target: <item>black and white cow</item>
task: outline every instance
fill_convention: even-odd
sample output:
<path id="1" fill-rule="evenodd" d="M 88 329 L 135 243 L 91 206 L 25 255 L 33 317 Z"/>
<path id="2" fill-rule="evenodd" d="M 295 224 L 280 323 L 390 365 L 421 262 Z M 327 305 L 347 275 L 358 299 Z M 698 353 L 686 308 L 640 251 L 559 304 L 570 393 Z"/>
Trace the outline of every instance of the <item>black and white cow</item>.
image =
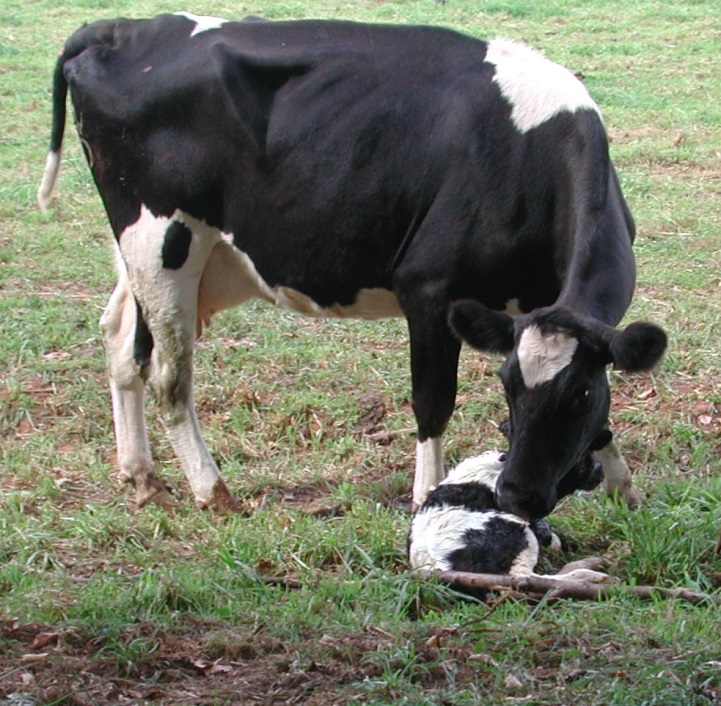
<path id="1" fill-rule="evenodd" d="M 413 501 L 418 506 L 444 475 L 440 438 L 454 407 L 460 337 L 479 349 L 507 355 L 501 374 L 511 412 L 512 442 L 497 491 L 500 507 L 528 517 L 545 517 L 556 503 L 556 488 L 606 423 L 609 401 L 606 365 L 632 371 L 651 368 L 663 354 L 667 338 L 659 328 L 641 322 L 616 331 L 634 290 L 633 222 L 622 196 L 597 106 L 574 75 L 523 45 L 505 40 L 482 41 L 436 27 L 371 25 L 336 21 L 234 22 L 182 13 L 141 20 L 100 21 L 80 28 L 67 42 L 55 68 L 51 149 L 38 196 L 46 208 L 58 176 L 68 88 L 79 134 L 118 245 L 119 282 L 100 321 L 108 357 L 120 475 L 135 486 L 137 503 L 165 500 L 164 486 L 154 474 L 144 415 L 144 388 L 151 389 L 198 506 L 233 504 L 201 436 L 192 396 L 193 341 L 214 313 L 255 297 L 307 315 L 372 318 L 404 315 L 409 326 L 413 405 L 419 428 Z M 621 488 L 630 500 L 633 494 L 626 466 L 604 457 L 608 489 Z M 544 438 L 545 455 L 539 460 L 537 439 Z"/>
<path id="2" fill-rule="evenodd" d="M 503 469 L 507 454 L 497 451 L 489 451 L 460 462 L 437 487 L 431 490 L 423 504 L 413 517 L 408 536 L 408 560 L 413 570 L 452 571 L 519 576 L 534 575 L 540 546 L 559 550 L 561 544 L 545 518 L 529 521 L 499 509 L 495 495 L 497 481 Z M 589 450 L 564 478 L 562 487 L 557 488 L 558 498 L 564 497 L 578 490 L 592 490 L 602 482 L 603 473 L 601 465 Z M 572 572 L 565 577 L 570 580 L 602 580 L 607 576 L 586 567 Z M 481 598 L 486 592 L 458 585 L 456 589 Z"/>

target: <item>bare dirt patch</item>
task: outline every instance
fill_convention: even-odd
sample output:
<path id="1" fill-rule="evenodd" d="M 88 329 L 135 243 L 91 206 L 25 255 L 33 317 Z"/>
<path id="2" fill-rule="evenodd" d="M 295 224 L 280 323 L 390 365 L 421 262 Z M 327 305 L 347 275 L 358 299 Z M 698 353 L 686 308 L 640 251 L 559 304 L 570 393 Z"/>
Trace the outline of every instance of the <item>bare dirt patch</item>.
<path id="1" fill-rule="evenodd" d="M 292 646 L 276 638 L 256 632 L 250 633 L 209 622 L 189 622 L 172 631 L 141 624 L 130 627 L 122 638 L 129 641 L 141 639 L 154 641 L 154 653 L 142 663 L 119 665 L 117 660 L 104 654 L 104 641 L 100 638 L 87 640 L 72 629 L 21 623 L 10 620 L 0 628 L 0 675 L 0 695 L 8 699 L 7 703 L 88 705 L 153 703 L 158 704 L 304 704 L 310 706 L 342 705 L 363 699 L 363 680 L 375 678 L 382 670 L 381 663 L 372 657 L 393 642 L 393 636 L 380 629 L 368 628 L 364 633 L 339 636 L 322 635 Z M 430 663 L 439 656 L 436 648 L 419 640 L 419 660 Z M 434 667 L 429 667 L 428 678 L 433 681 Z"/>

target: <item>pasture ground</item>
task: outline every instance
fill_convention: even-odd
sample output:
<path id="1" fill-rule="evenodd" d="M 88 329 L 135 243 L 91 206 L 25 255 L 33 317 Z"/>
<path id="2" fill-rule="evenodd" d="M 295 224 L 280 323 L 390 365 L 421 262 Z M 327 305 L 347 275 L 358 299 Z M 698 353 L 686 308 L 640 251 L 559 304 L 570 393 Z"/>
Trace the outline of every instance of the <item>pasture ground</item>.
<path id="1" fill-rule="evenodd" d="M 638 290 L 628 319 L 649 318 L 666 326 L 672 340 L 664 364 L 650 376 L 613 375 L 615 429 L 645 502 L 634 512 L 595 493 L 563 502 L 552 519 L 566 546 L 561 556 L 544 558 L 541 569 L 550 572 L 571 559 L 603 554 L 622 583 L 688 587 L 720 595 L 721 561 L 712 551 L 721 527 L 721 254 L 721 84 L 716 1 L 598 0 L 362 1 L 347 7 L 329 0 L 235 3 L 207 0 L 182 8 L 165 0 L 4 0 L 0 13 L 0 705 L 91 704 L 599 704 L 721 704 L 721 607 L 633 599 L 618 593 L 599 603 L 535 600 L 501 595 L 489 605 L 456 602 L 446 589 L 408 576 L 404 556 L 414 443 L 404 323 L 312 322 L 254 305 L 218 316 L 197 351 L 196 397 L 207 439 L 244 511 L 229 518 L 195 510 L 151 407 L 152 443 L 161 474 L 179 490 L 174 513 L 154 507 L 136 511 L 116 482 L 110 409 L 97 321 L 114 282 L 107 224 L 72 127 L 68 126 L 59 198 L 50 216 L 40 215 L 34 202 L 49 139 L 51 74 L 57 50 L 77 25 L 103 17 L 142 16 L 181 9 L 220 16 L 317 17 L 442 24 L 479 36 L 503 35 L 525 40 L 580 74 L 604 113 L 623 187 L 638 223 Z M 505 414 L 495 359 L 463 353 L 457 411 L 447 434 L 447 463 L 503 443 L 494 426 Z"/>

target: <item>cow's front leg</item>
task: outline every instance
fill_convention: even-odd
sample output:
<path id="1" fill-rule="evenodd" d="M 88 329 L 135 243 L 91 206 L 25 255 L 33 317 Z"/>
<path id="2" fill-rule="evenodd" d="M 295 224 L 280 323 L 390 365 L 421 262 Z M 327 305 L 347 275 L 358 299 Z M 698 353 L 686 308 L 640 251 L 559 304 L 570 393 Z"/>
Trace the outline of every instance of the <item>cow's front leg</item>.
<path id="1" fill-rule="evenodd" d="M 412 404 L 418 427 L 417 452 L 412 501 L 412 507 L 414 511 L 422 505 L 431 489 L 445 477 L 441 438 L 453 411 L 455 403 L 460 343 L 453 335 L 446 323 L 446 311 L 420 310 L 417 306 L 407 315 L 410 337 L 412 385 Z"/>
<path id="2" fill-rule="evenodd" d="M 133 358 L 136 323 L 136 304 L 125 275 L 121 274 L 115 289 L 100 319 L 100 326 L 105 347 L 111 394 L 120 480 L 135 487 L 135 502 L 139 508 L 152 501 L 167 507 L 174 502 L 163 483 L 153 472 L 153 462 L 149 446 L 144 409 L 145 387 Z"/>
<path id="3" fill-rule="evenodd" d="M 619 450 L 614 439 L 603 448 L 595 453 L 598 459 L 602 463 L 604 476 L 603 481 L 603 489 L 610 496 L 617 495 L 623 499 L 629 507 L 637 507 L 640 503 L 640 495 L 634 486 L 630 470 Z"/>

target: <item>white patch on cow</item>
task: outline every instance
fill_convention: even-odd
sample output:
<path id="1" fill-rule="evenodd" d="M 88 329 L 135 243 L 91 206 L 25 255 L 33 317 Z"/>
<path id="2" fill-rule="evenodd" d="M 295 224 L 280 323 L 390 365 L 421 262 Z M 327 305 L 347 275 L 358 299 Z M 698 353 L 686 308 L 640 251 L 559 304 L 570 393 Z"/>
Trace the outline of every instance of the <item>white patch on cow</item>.
<path id="1" fill-rule="evenodd" d="M 495 491 L 497 480 L 504 467 L 505 455 L 497 451 L 489 451 L 479 455 L 465 459 L 450 471 L 448 475 L 439 485 L 449 484 L 478 483 L 483 485 L 491 490 Z"/>
<path id="2" fill-rule="evenodd" d="M 544 334 L 536 325 L 530 325 L 522 333 L 518 347 L 518 358 L 522 376 L 526 387 L 530 389 L 551 380 L 570 364 L 579 343 L 577 339 L 567 333 L 559 332 Z"/>
<path id="3" fill-rule="evenodd" d="M 216 17 L 210 16 L 197 15 L 189 12 L 181 11 L 174 14 L 184 17 L 189 20 L 196 23 L 196 25 L 190 35 L 191 38 L 200 33 L 211 30 L 221 28 L 228 20 Z"/>
<path id="4" fill-rule="evenodd" d="M 40 209 L 44 212 L 46 211 L 52 198 L 59 174 L 61 159 L 61 151 L 50 151 L 47 156 L 42 179 L 37 194 L 37 198 Z"/>
<path id="5" fill-rule="evenodd" d="M 524 133 L 546 122 L 558 113 L 587 109 L 599 112 L 598 108 L 581 82 L 567 69 L 547 59 L 539 52 L 522 44 L 506 39 L 495 39 L 489 42 L 485 61 L 496 66 L 494 80 L 504 97 L 512 107 L 511 118 L 519 132 Z"/>
<path id="6" fill-rule="evenodd" d="M 417 442 L 415 476 L 414 480 L 412 504 L 416 509 L 422 505 L 430 491 L 442 482 L 444 474 L 441 437 L 436 437 Z"/>
<path id="7" fill-rule="evenodd" d="M 217 245 L 209 261 L 201 283 L 200 309 L 212 315 L 216 311 L 238 305 L 252 297 L 261 298 L 285 310 L 314 318 L 352 318 L 369 319 L 390 318 L 402 316 L 402 311 L 396 297 L 391 291 L 380 288 L 364 288 L 357 293 L 355 302 L 348 305 L 335 304 L 327 307 L 321 306 L 306 294 L 285 286 L 271 287 L 259 273 L 252 259 L 244 252 L 235 247 L 231 235 L 222 234 L 223 241 Z"/>
<path id="8" fill-rule="evenodd" d="M 322 307 L 302 292 L 286 287 L 279 287 L 272 290 L 274 294 L 275 304 L 281 308 L 307 316 L 322 318 L 326 317 L 370 319 L 389 318 L 397 317 L 402 315 L 402 311 L 396 297 L 391 291 L 380 288 L 364 288 L 358 292 L 355 302 L 349 305 L 334 304 L 329 307 Z"/>

